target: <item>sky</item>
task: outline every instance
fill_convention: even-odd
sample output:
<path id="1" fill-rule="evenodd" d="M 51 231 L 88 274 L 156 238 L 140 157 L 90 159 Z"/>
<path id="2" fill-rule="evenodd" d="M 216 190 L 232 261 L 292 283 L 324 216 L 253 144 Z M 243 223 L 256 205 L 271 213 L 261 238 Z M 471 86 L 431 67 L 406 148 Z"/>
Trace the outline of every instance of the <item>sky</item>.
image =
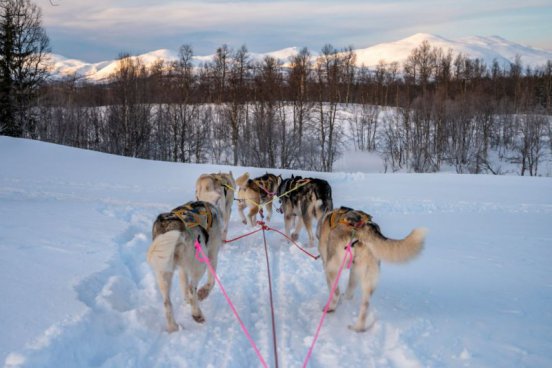
<path id="1" fill-rule="evenodd" d="M 181 1 L 159 0 L 84 0 L 80 1 L 58 0 L 35 0 L 43 11 L 43 24 L 50 38 L 50 45 L 54 53 L 91 62 L 114 59 L 121 53 L 139 54 L 163 48 L 176 50 L 183 44 L 191 44 L 195 55 L 210 55 L 223 43 L 235 49 L 244 45 L 252 52 L 268 52 L 290 47 L 307 47 L 316 52 L 329 43 L 338 48 L 346 47 L 365 48 L 379 43 L 395 41 L 421 32 L 436 34 L 453 40 L 464 37 L 498 35 L 511 41 L 552 51 L 552 0 L 459 0 L 455 1 L 441 0 L 376 0 L 317 0 L 236 0 L 189 0 Z"/>

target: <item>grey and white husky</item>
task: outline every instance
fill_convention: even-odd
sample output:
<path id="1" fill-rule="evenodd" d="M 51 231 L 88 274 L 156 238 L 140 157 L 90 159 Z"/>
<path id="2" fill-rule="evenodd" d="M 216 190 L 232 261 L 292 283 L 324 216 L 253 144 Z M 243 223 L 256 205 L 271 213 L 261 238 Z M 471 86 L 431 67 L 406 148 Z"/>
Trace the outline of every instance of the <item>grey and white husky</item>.
<path id="1" fill-rule="evenodd" d="M 167 324 L 167 331 L 172 332 L 178 330 L 178 326 L 174 318 L 170 294 L 171 285 L 174 272 L 178 268 L 181 287 L 185 300 L 191 304 L 193 319 L 200 324 L 205 320 L 198 301 L 206 298 L 214 286 L 214 277 L 209 273 L 207 283 L 198 290 L 198 284 L 206 270 L 206 264 L 197 260 L 195 256 L 196 252 L 195 245 L 196 240 L 200 243 L 212 266 L 216 269 L 218 254 L 221 243 L 222 218 L 217 207 L 207 202 L 197 201 L 188 203 L 175 209 L 168 213 L 163 213 L 158 216 L 153 225 L 152 234 L 153 241 L 147 253 L 147 260 L 155 274 L 162 297 Z"/>

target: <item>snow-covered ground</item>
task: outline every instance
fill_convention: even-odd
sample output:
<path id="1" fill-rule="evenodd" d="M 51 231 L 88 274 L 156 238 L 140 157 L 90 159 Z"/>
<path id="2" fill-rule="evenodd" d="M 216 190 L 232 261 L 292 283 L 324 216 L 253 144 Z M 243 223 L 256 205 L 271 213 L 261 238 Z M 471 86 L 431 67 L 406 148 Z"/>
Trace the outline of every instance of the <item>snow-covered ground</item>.
<path id="1" fill-rule="evenodd" d="M 240 367 L 259 366 L 259 361 L 243 335 L 218 287 L 201 305 L 207 321 L 200 325 L 192 320 L 189 305 L 183 306 L 176 279 L 172 289 L 177 320 L 183 329 L 173 334 L 166 334 L 161 299 L 145 257 L 155 216 L 193 198 L 195 180 L 201 173 L 217 171 L 226 167 L 169 163 L 131 159 L 33 141 L 0 137 L 0 274 L 2 298 L 0 305 L 0 360 L 7 367 Z M 423 254 L 407 265 L 382 265 L 381 280 L 370 305 L 376 324 L 361 335 L 347 329 L 357 314 L 360 298 L 342 302 L 335 313 L 327 316 L 309 367 L 552 367 L 552 179 L 531 177 L 440 174 L 309 173 L 327 179 L 333 187 L 335 205 L 353 206 L 372 214 L 386 236 L 403 238 L 413 227 L 424 226 L 430 230 Z M 267 233 L 272 271 L 280 367 L 301 367 L 328 295 L 320 262 L 309 259 L 275 233 Z M 219 276 L 269 365 L 274 367 L 267 279 L 260 233 L 223 247 L 219 259 Z M 229 233 L 232 237 L 249 231 L 240 222 L 234 210 Z M 276 213 L 271 226 L 283 228 L 282 217 Z M 265 170 L 248 169 L 255 176 Z M 239 175 L 247 168 L 232 168 Z M 306 243 L 304 232 L 299 239 Z"/>

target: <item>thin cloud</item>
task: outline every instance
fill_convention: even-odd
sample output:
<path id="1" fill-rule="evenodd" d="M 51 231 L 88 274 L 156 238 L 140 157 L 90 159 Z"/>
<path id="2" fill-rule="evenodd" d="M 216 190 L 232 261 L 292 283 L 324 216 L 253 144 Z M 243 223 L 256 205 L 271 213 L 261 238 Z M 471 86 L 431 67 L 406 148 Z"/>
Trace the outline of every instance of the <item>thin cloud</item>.
<path id="1" fill-rule="evenodd" d="M 414 32 L 432 32 L 455 37 L 461 32 L 465 35 L 487 34 L 488 25 L 503 14 L 527 13 L 531 9 L 539 9 L 552 15 L 552 8 L 546 0 L 529 0 L 522 2 L 510 0 L 494 1 L 438 1 L 434 0 L 418 1 L 364 1 L 344 0 L 340 2 L 328 1 L 182 1 L 175 2 L 151 1 L 97 1 L 63 2 L 59 0 L 60 6 L 43 8 L 45 26 L 53 31 L 52 44 L 56 47 L 55 32 L 73 33 L 84 41 L 92 43 L 93 38 L 115 45 L 141 45 L 144 50 L 152 50 L 173 45 L 178 39 L 192 43 L 200 40 L 192 35 L 216 34 L 210 43 L 225 42 L 261 46 L 263 52 L 283 47 L 320 45 L 328 42 L 341 45 L 353 44 L 362 47 L 407 36 Z M 462 23 L 470 23 L 471 29 L 462 29 Z M 532 24 L 544 29 L 551 26 Z M 165 39 L 164 45 L 153 44 Z M 493 34 L 503 34 L 500 28 Z M 478 32 L 478 27 L 486 32 Z M 189 41 L 183 37 L 193 37 Z M 509 24 L 504 24 L 505 31 Z M 269 44 L 262 41 L 271 40 Z"/>

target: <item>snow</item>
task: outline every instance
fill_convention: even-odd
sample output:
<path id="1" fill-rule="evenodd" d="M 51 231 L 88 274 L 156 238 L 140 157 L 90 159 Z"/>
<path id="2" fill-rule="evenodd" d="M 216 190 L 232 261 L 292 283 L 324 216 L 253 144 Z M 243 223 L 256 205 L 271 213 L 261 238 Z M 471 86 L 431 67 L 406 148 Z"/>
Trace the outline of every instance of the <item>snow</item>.
<path id="1" fill-rule="evenodd" d="M 419 46 L 422 42 L 427 41 L 432 47 L 441 48 L 445 53 L 452 49 L 453 57 L 459 54 L 472 58 L 478 58 L 484 61 L 489 68 L 495 59 L 502 68 L 506 68 L 515 61 L 516 56 L 520 56 L 523 66 L 542 67 L 548 60 L 552 60 L 552 52 L 518 44 L 497 36 L 486 37 L 482 36 L 476 36 L 468 37 L 457 40 L 452 40 L 436 35 L 424 33 L 418 33 L 409 37 L 393 42 L 379 44 L 371 47 L 356 50 L 358 63 L 370 67 L 375 67 L 382 59 L 386 63 L 396 62 L 403 63 L 408 57 L 413 49 Z"/>
<path id="2" fill-rule="evenodd" d="M 184 305 L 175 277 L 172 294 L 177 322 L 183 327 L 174 334 L 166 334 L 161 298 L 145 257 L 155 216 L 193 198 L 195 179 L 202 173 L 231 169 L 227 167 L 159 162 L 121 157 L 28 140 L 0 137 L 0 275 L 3 297 L 0 306 L 0 360 L 7 367 L 230 367 L 260 366 L 256 357 L 217 286 L 201 306 L 207 321 L 201 325 L 193 322 L 188 305 Z M 352 301 L 342 300 L 335 313 L 327 315 L 309 367 L 552 367 L 552 268 L 549 263 L 552 258 L 552 178 L 533 177 L 439 174 L 337 173 L 302 173 L 327 179 L 333 187 L 334 204 L 360 208 L 373 215 L 385 235 L 396 238 L 405 236 L 414 227 L 424 226 L 430 230 L 423 254 L 411 263 L 399 265 L 382 264 L 381 279 L 370 304 L 373 326 L 365 333 L 355 333 L 346 328 L 357 316 L 360 300 L 359 292 Z M 311 260 L 276 233 L 267 233 L 272 274 L 280 367 L 301 367 L 328 296 L 320 262 Z M 218 275 L 266 361 L 274 367 L 268 292 L 261 234 L 256 234 L 222 248 L 219 259 Z M 228 236 L 236 236 L 251 231 L 241 223 L 234 207 Z M 264 174 L 264 169 L 232 167 L 235 176 L 247 170 L 253 175 Z M 283 218 L 276 213 L 270 226 L 283 230 Z M 303 232 L 299 240 L 306 244 L 307 236 Z M 290 171 L 270 170 L 288 176 Z"/>
<path id="3" fill-rule="evenodd" d="M 456 40 L 452 40 L 436 35 L 425 33 L 419 33 L 397 41 L 379 44 L 366 48 L 355 49 L 358 66 L 364 65 L 373 68 L 382 60 L 386 63 L 397 62 L 401 65 L 407 58 L 413 49 L 417 47 L 424 41 L 428 41 L 432 46 L 441 48 L 445 52 L 452 50 L 454 56 L 461 54 L 468 57 L 483 59 L 489 68 L 496 59 L 501 67 L 506 68 L 515 61 L 516 56 L 520 56 L 523 66 L 542 67 L 548 60 L 552 60 L 552 51 L 535 48 L 518 44 L 497 36 L 474 36 Z M 117 60 L 110 60 L 97 63 L 93 63 L 72 59 L 67 59 L 59 55 L 52 54 L 53 65 L 52 72 L 55 76 L 61 77 L 76 74 L 94 81 L 99 81 L 103 80 L 116 70 Z M 262 61 L 267 55 L 282 60 L 286 66 L 289 59 L 300 52 L 300 47 L 291 47 L 267 53 L 249 52 L 250 60 Z M 178 53 L 171 50 L 161 49 L 137 56 L 148 66 L 159 60 L 170 62 L 178 59 Z M 215 54 L 210 55 L 198 55 L 193 57 L 193 61 L 196 66 L 212 61 Z M 317 50 L 311 51 L 315 58 Z"/>

